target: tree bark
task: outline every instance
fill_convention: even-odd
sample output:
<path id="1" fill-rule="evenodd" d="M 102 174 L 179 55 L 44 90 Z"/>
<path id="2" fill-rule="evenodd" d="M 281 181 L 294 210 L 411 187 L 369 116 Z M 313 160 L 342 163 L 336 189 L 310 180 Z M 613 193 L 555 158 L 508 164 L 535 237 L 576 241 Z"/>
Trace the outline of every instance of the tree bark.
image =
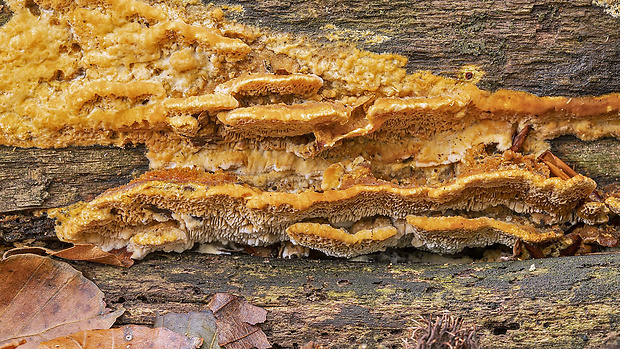
<path id="1" fill-rule="evenodd" d="M 578 257 L 496 263 L 446 265 L 367 263 L 338 260 L 287 260 L 240 256 L 219 256 L 185 253 L 181 254 L 153 254 L 129 269 L 114 268 L 83 262 L 73 264 L 101 288 L 111 306 L 123 305 L 127 310 L 118 323 L 152 324 L 156 312 L 184 312 L 204 309 L 213 293 L 226 292 L 244 296 L 249 302 L 268 309 L 267 322 L 262 326 L 274 347 L 296 348 L 311 340 L 334 348 L 366 346 L 373 349 L 382 346 L 398 348 L 409 334 L 409 330 L 420 317 L 446 312 L 463 317 L 467 325 L 475 325 L 483 348 L 600 348 L 615 341 L 609 335 L 620 330 L 620 299 L 620 254 L 592 255 Z"/>
<path id="2" fill-rule="evenodd" d="M 215 1 L 216 4 L 243 5 L 243 11 L 231 11 L 233 16 L 243 22 L 282 31 L 301 33 L 315 37 L 331 37 L 335 34 L 372 51 L 398 53 L 407 57 L 409 61 L 407 67 L 410 71 L 425 70 L 452 77 L 463 65 L 474 64 L 487 73 L 481 82 L 481 87 L 487 89 L 511 88 L 541 95 L 593 95 L 617 92 L 620 84 L 620 20 L 605 12 L 605 8 L 593 5 L 591 0 L 548 0 L 542 1 L 520 0 L 503 1 L 497 0 L 471 1 L 456 0 L 370 1 L 351 0 L 343 1 L 331 0 L 257 1 L 240 0 L 236 1 Z"/>

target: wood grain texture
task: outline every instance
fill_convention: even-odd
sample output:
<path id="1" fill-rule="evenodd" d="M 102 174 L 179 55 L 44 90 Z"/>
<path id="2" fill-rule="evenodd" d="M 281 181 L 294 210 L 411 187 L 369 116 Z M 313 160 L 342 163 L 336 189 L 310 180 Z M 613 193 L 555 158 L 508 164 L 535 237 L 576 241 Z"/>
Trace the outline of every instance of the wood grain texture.
<path id="1" fill-rule="evenodd" d="M 620 254 L 601 255 L 517 262 L 446 265 L 358 263 L 341 260 L 286 260 L 239 256 L 217 256 L 185 253 L 152 255 L 127 270 L 76 262 L 74 266 L 103 290 L 110 305 L 126 307 L 127 311 L 119 323 L 151 324 L 157 311 L 187 312 L 204 309 L 213 293 L 227 292 L 243 296 L 252 303 L 268 310 L 267 321 L 263 328 L 274 347 L 296 348 L 310 340 L 336 348 L 360 346 L 399 348 L 409 329 L 420 316 L 436 315 L 446 311 L 465 318 L 466 323 L 477 326 L 483 348 L 538 348 L 544 343 L 544 348 L 599 348 L 611 340 L 606 337 L 620 328 Z"/>
<path id="2" fill-rule="evenodd" d="M 573 137 L 565 136 L 552 141 L 552 152 L 566 163 L 571 165 L 578 172 L 595 179 L 600 187 L 620 181 L 620 142 L 615 139 L 607 138 L 592 142 L 586 142 L 580 141 Z"/>
<path id="3" fill-rule="evenodd" d="M 546 0 L 542 1 L 520 0 L 503 1 L 497 0 L 469 1 L 435 0 L 393 1 L 332 0 L 256 1 L 239 0 L 235 1 L 215 1 L 216 4 L 242 5 L 243 11 L 231 11 L 232 16 L 243 22 L 280 31 L 300 33 L 319 38 L 337 34 L 350 41 L 357 41 L 360 47 L 376 52 L 400 53 L 410 59 L 407 67 L 410 71 L 425 70 L 452 77 L 464 64 L 475 64 L 487 73 L 481 83 L 481 87 L 489 89 L 508 88 L 526 91 L 540 95 L 587 95 L 611 93 L 620 89 L 620 20 L 604 12 L 603 8 L 593 5 L 591 0 Z M 383 42 L 378 43 L 376 36 L 385 37 Z"/>
<path id="4" fill-rule="evenodd" d="M 90 200 L 105 190 L 128 182 L 137 175 L 142 173 L 148 169 L 148 161 L 144 155 L 144 147 L 135 148 L 87 147 L 59 149 L 26 149 L 6 147 L 0 147 L 0 195 L 3 199 L 0 203 L 0 212 L 8 212 L 34 208 L 40 209 L 64 206 L 82 200 Z"/>
<path id="5" fill-rule="evenodd" d="M 54 224 L 42 210 L 48 208 L 62 207 L 80 201 L 90 200 L 107 189 L 125 184 L 148 169 L 148 161 L 144 155 L 145 151 L 144 147 L 111 148 L 107 147 L 87 147 L 60 149 L 24 149 L 0 146 L 0 242 L 13 242 L 31 239 L 46 240 L 55 238 Z"/>

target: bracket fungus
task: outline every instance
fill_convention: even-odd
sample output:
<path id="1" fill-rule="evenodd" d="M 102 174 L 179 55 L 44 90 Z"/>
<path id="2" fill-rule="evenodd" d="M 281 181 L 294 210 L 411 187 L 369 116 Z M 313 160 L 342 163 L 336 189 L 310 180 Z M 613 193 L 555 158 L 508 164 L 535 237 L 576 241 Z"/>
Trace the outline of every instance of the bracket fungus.
<path id="1" fill-rule="evenodd" d="M 126 185 L 108 191 L 93 200 L 50 212 L 57 220 L 57 235 L 62 241 L 95 243 L 106 249 L 126 247 L 137 259 L 154 250 L 186 250 L 198 242 L 234 242 L 257 246 L 289 241 L 336 256 L 350 257 L 396 246 L 414 246 L 443 254 L 498 243 L 513 246 L 517 240 L 536 245 L 562 240 L 563 230 L 570 222 L 601 223 L 609 219 L 607 204 L 587 199 L 597 186 L 593 180 L 575 173 L 566 174 L 554 161 L 535 157 L 548 148 L 546 140 L 569 133 L 585 140 L 620 135 L 620 94 L 595 97 L 540 97 L 522 92 L 502 90 L 491 93 L 467 82 L 436 76 L 428 72 L 406 73 L 404 56 L 364 52 L 351 45 L 319 44 L 310 39 L 266 31 L 225 20 L 221 9 L 174 2 L 147 3 L 135 0 L 68 1 L 58 0 L 9 0 L 13 17 L 0 30 L 0 42 L 6 43 L 0 55 L 0 113 L 0 144 L 23 147 L 146 144 L 152 170 Z M 513 134 L 522 130 L 515 144 Z M 610 210 L 618 212 L 615 200 Z"/>
<path id="2" fill-rule="evenodd" d="M 125 186 L 110 190 L 88 203 L 81 203 L 55 213 L 60 223 L 57 227 L 58 237 L 66 241 L 79 241 L 97 244 L 107 249 L 126 247 L 138 258 L 153 250 L 184 250 L 198 242 L 226 241 L 256 245 L 262 245 L 291 240 L 295 243 L 334 255 L 348 257 L 382 250 L 390 246 L 405 246 L 423 240 L 426 244 L 415 244 L 433 251 L 445 253 L 457 251 L 467 246 L 477 246 L 503 242 L 507 244 L 518 239 L 534 243 L 554 240 L 560 236 L 553 227 L 572 218 L 572 212 L 597 186 L 591 179 L 580 175 L 564 180 L 522 165 L 533 158 L 513 154 L 512 161 L 501 155 L 491 156 L 466 168 L 461 168 L 462 173 L 431 185 L 402 185 L 374 178 L 363 162 L 340 176 L 343 181 L 331 189 L 279 190 L 273 191 L 253 185 L 241 177 L 228 173 L 207 173 L 199 169 L 175 169 L 153 170 Z M 427 216 L 425 220 L 418 216 L 443 214 L 449 211 L 456 215 L 445 220 Z M 541 228 L 530 222 L 534 216 L 550 228 Z M 465 218 L 471 214 L 495 216 L 471 219 Z M 450 239 L 463 241 L 452 244 Z M 530 220 L 522 217 L 531 214 Z"/>

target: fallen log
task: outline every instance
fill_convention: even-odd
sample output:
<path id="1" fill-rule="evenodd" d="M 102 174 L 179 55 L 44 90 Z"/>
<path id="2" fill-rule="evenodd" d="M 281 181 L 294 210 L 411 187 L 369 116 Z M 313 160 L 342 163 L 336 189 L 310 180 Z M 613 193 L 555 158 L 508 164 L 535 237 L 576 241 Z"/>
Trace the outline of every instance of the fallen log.
<path id="1" fill-rule="evenodd" d="M 408 263 L 367 263 L 342 260 L 277 259 L 242 256 L 220 256 L 185 253 L 181 254 L 154 254 L 126 269 L 81 262 L 71 263 L 102 289 L 110 306 L 122 306 L 127 309 L 117 324 L 152 324 L 156 313 L 197 311 L 205 308 L 212 295 L 218 292 L 227 292 L 245 297 L 247 301 L 268 310 L 267 323 L 262 327 L 274 347 L 297 348 L 309 341 L 337 348 L 358 346 L 397 348 L 411 335 L 410 329 L 420 317 L 447 313 L 464 318 L 465 323 L 476 326 L 481 346 L 485 348 L 598 348 L 617 343 L 613 336 L 618 330 L 620 279 L 620 254 L 607 254 L 498 263 L 435 265 Z"/>
<path id="2" fill-rule="evenodd" d="M 486 264 L 446 265 L 355 263 L 342 260 L 286 260 L 239 256 L 210 256 L 189 253 L 183 254 L 155 254 L 127 269 L 76 262 L 72 263 L 105 292 L 108 303 L 128 309 L 118 324 L 151 324 L 156 312 L 201 310 L 215 292 L 233 292 L 269 310 L 265 331 L 275 347 L 298 347 L 310 340 L 335 347 L 358 345 L 399 347 L 418 316 L 435 315 L 447 311 L 478 327 L 482 347 L 509 348 L 573 348 L 617 346 L 619 304 L 615 295 L 620 291 L 619 254 L 613 254 Z M 423 69 L 447 76 L 466 79 L 480 78 L 479 86 L 487 89 L 510 88 L 542 95 L 596 95 L 620 91 L 619 20 L 611 15 L 613 8 L 593 5 L 591 1 L 563 1 L 559 0 L 495 2 L 439 1 L 430 6 L 426 1 L 325 1 L 215 2 L 229 7 L 228 14 L 244 23 L 326 39 L 343 38 L 371 51 L 401 53 L 408 58 L 407 68 L 410 72 Z M 53 223 L 41 210 L 91 199 L 105 190 L 127 182 L 148 169 L 143 147 L 130 148 L 86 147 L 59 149 L 23 149 L 0 146 L 0 242 L 7 244 L 32 239 L 53 239 Z M 611 138 L 587 143 L 568 136 L 552 141 L 552 152 L 580 172 L 593 178 L 602 187 L 620 180 L 620 142 Z M 0 26 L 10 17 L 4 2 L 0 1 Z"/>

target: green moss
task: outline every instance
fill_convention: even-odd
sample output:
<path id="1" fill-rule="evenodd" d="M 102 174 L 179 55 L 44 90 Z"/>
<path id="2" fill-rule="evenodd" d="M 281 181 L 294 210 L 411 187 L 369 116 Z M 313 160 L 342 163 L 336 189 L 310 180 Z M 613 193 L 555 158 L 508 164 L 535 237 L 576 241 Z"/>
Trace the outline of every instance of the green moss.
<path id="1" fill-rule="evenodd" d="M 353 298 L 356 296 L 356 292 L 352 291 L 342 291 L 330 290 L 326 292 L 327 297 L 335 300 L 340 299 L 344 299 Z"/>

